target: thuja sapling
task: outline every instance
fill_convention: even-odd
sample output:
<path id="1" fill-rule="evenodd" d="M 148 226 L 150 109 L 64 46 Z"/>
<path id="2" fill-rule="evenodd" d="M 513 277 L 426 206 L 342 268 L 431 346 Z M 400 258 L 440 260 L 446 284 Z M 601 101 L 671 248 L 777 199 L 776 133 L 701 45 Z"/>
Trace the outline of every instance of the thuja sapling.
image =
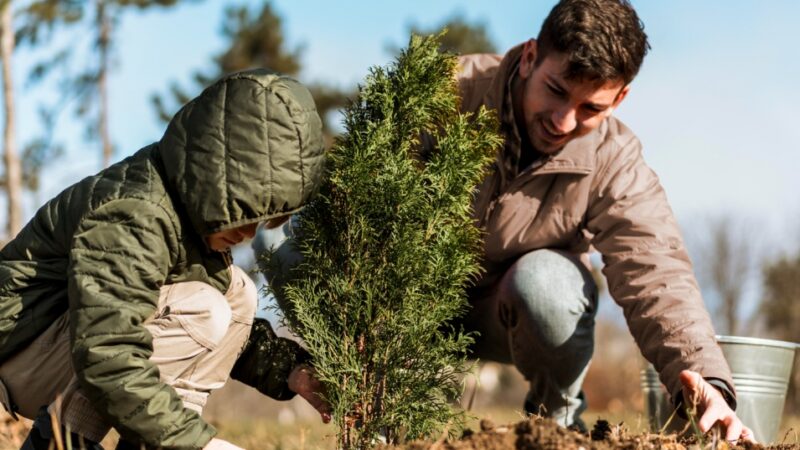
<path id="1" fill-rule="evenodd" d="M 452 408 L 447 400 L 460 395 L 459 377 L 465 369 L 466 349 L 473 339 L 456 324 L 468 307 L 465 289 L 479 273 L 480 234 L 473 224 L 470 207 L 473 190 L 487 170 L 501 141 L 494 118 L 485 109 L 471 115 L 460 114 L 456 81 L 457 57 L 438 52 L 438 36 L 412 37 L 408 46 L 390 66 L 371 68 L 358 97 L 344 112 L 345 132 L 328 154 L 326 178 L 316 198 L 299 214 L 294 244 L 303 259 L 272 282 L 271 289 L 286 307 L 283 313 L 288 324 L 304 341 L 313 359 L 317 375 L 326 387 L 326 399 L 331 405 L 342 449 L 370 447 L 381 435 L 390 443 L 440 434 L 447 422 L 454 431 L 463 420 L 464 414 Z"/>

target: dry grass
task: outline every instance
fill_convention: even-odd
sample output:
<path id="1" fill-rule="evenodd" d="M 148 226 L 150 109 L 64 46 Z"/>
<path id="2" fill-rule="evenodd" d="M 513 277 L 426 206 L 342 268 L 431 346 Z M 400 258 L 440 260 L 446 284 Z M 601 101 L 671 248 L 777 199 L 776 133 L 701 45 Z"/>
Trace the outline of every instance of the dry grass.
<path id="1" fill-rule="evenodd" d="M 300 422 L 290 425 L 281 425 L 275 421 L 253 419 L 244 421 L 218 423 L 219 437 L 234 443 L 246 449 L 290 449 L 303 450 L 336 449 L 335 429 L 333 426 L 323 424 L 319 421 L 309 422 Z"/>
<path id="2" fill-rule="evenodd" d="M 796 446 L 800 446 L 800 416 L 786 416 L 783 421 L 778 436 L 780 439 L 777 443 L 786 444 L 791 444 Z"/>

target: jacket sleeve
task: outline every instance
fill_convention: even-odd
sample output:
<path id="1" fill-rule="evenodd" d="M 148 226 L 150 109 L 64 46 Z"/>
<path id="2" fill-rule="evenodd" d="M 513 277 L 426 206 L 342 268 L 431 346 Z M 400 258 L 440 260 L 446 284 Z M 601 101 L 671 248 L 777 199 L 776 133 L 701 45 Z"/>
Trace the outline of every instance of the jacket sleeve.
<path id="1" fill-rule="evenodd" d="M 294 341 L 279 337 L 275 334 L 267 320 L 256 318 L 248 341 L 242 353 L 235 364 L 231 373 L 231 377 L 255 388 L 260 392 L 277 400 L 287 400 L 293 398 L 295 393 L 288 388 L 288 377 L 295 366 L 310 361 L 310 355 Z"/>
<path id="2" fill-rule="evenodd" d="M 215 435 L 215 430 L 203 421 L 196 412 L 186 409 L 174 389 L 160 381 L 158 368 L 148 359 L 153 353 L 152 339 L 143 322 L 155 312 L 160 292 L 177 249 L 174 226 L 168 214 L 156 204 L 144 200 L 122 199 L 108 202 L 86 215 L 79 224 L 72 242 L 68 280 L 73 364 L 82 389 L 101 415 L 125 437 L 135 441 L 141 440 L 149 447 L 182 448 L 201 448 Z"/>
<path id="3" fill-rule="evenodd" d="M 644 357 L 653 364 L 674 401 L 681 391 L 679 372 L 685 369 L 695 370 L 705 377 L 723 380 L 734 393 L 733 384 L 729 368 L 716 341 L 712 323 L 703 303 L 693 270 L 675 219 L 657 177 L 642 159 L 640 142 L 634 138 L 625 144 L 601 150 L 615 152 L 608 167 L 599 167 L 598 181 L 589 203 L 587 227 L 594 236 L 592 244 L 603 256 L 605 274 L 611 295 L 622 308 L 630 330 Z"/>

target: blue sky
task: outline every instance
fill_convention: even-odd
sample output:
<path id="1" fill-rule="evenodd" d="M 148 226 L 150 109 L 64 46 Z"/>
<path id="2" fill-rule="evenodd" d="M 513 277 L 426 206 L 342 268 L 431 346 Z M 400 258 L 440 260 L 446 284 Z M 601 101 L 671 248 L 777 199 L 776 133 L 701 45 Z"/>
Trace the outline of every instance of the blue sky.
<path id="1" fill-rule="evenodd" d="M 616 114 L 635 130 L 644 143 L 646 159 L 660 176 L 679 220 L 686 225 L 699 217 L 726 212 L 752 221 L 778 247 L 794 248 L 800 240 L 797 223 L 800 218 L 800 123 L 800 89 L 797 84 L 800 79 L 800 2 L 789 0 L 752 1 L 736 0 L 633 0 L 651 40 L 652 49 L 631 92 Z M 277 0 L 272 4 L 282 17 L 289 46 L 304 46 L 302 80 L 323 80 L 345 86 L 361 81 L 369 66 L 389 62 L 388 45 L 404 45 L 409 24 L 431 27 L 454 13 L 485 22 L 501 52 L 534 35 L 554 1 L 429 1 L 409 0 L 401 2 L 347 1 L 338 2 Z M 210 66 L 210 57 L 226 46 L 219 32 L 225 2 L 205 0 L 170 9 L 128 13 L 117 30 L 117 63 L 110 81 L 111 131 L 119 159 L 158 139 L 164 130 L 152 110 L 148 97 L 156 91 L 163 92 L 171 81 L 187 82 L 193 70 Z M 99 168 L 99 148 L 82 141 L 82 128 L 71 120 L 61 120 L 57 131 L 68 146 L 68 153 L 46 171 L 41 201 Z M 25 142 L 39 132 L 35 112 L 37 100 L 54 96 L 54 90 L 23 88 L 24 72 L 34 58 L 27 51 L 18 52 L 16 69 L 20 142 Z M 259 1 L 242 2 L 258 9 Z M 31 201 L 26 214 L 35 212 Z"/>

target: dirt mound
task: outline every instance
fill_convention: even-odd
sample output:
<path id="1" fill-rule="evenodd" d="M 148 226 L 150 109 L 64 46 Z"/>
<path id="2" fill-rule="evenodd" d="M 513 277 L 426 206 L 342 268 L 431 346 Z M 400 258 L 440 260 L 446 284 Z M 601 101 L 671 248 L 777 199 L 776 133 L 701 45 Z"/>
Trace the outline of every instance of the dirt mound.
<path id="1" fill-rule="evenodd" d="M 533 418 L 512 425 L 496 426 L 486 420 L 481 421 L 481 431 L 475 432 L 467 430 L 461 439 L 453 441 L 417 442 L 401 447 L 407 450 L 502 450 L 514 449 L 525 450 L 547 450 L 566 449 L 601 450 L 614 449 L 637 450 L 655 449 L 668 450 L 713 450 L 800 449 L 800 445 L 790 444 L 765 446 L 748 444 L 732 446 L 723 441 L 710 437 L 704 438 L 706 442 L 702 444 L 691 438 L 683 438 L 676 435 L 646 434 L 629 434 L 623 425 L 610 425 L 607 421 L 599 420 L 590 434 L 585 434 L 558 426 L 555 422 L 549 419 Z"/>

